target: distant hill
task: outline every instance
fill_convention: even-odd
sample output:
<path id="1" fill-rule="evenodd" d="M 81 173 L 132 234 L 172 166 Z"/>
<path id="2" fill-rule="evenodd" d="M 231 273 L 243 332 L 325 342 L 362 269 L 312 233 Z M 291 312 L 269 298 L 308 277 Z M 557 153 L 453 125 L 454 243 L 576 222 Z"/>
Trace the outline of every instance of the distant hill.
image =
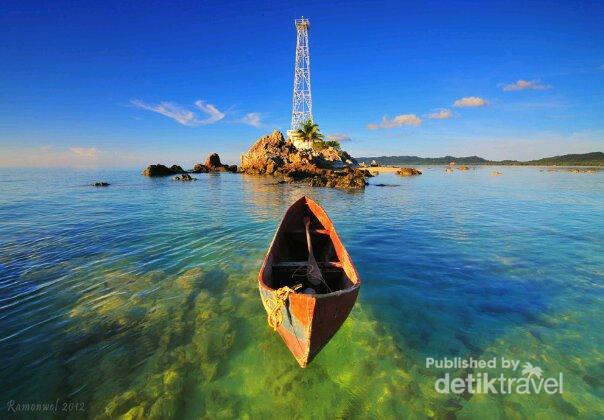
<path id="1" fill-rule="evenodd" d="M 604 152 L 590 152 L 592 153 L 578 154 L 570 154 L 559 156 L 549 157 L 531 161 L 522 164 L 535 165 L 542 165 L 573 166 L 604 166 Z"/>
<path id="2" fill-rule="evenodd" d="M 555 165 L 560 166 L 604 166 L 604 152 L 592 152 L 583 154 L 570 154 L 545 158 L 523 162 L 514 160 L 492 161 L 476 156 L 459 157 L 449 156 L 434 158 L 424 158 L 416 156 L 390 156 L 362 157 L 356 158 L 359 163 L 365 163 L 368 165 L 374 160 L 381 165 L 446 165 L 455 160 L 456 164 L 477 165 L 520 165 L 551 166 Z"/>

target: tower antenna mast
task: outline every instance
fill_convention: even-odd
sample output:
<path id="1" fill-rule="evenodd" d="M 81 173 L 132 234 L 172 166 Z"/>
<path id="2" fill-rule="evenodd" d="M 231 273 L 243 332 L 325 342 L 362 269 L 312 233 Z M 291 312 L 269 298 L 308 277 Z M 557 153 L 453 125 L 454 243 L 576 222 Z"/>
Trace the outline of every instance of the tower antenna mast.
<path id="1" fill-rule="evenodd" d="M 292 109 L 291 129 L 288 133 L 289 137 L 293 140 L 297 147 L 303 147 L 307 148 L 311 145 L 301 144 L 295 137 L 294 132 L 299 129 L 302 124 L 309 120 L 313 122 L 310 70 L 310 60 L 308 36 L 309 20 L 303 17 L 299 19 L 295 19 L 295 24 L 297 35 L 295 63 Z"/>

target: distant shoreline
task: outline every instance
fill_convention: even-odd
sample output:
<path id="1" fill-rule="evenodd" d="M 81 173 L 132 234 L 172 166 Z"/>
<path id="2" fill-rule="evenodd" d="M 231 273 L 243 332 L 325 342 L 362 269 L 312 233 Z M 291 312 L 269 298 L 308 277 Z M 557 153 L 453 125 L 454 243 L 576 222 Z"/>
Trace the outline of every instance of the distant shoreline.
<path id="1" fill-rule="evenodd" d="M 458 157 L 452 156 L 448 156 L 432 158 L 424 158 L 416 156 L 393 156 L 359 157 L 355 159 L 359 162 L 369 165 L 374 161 L 380 166 L 390 166 L 394 165 L 398 166 L 413 165 L 434 165 L 432 166 L 445 165 L 454 162 L 458 165 L 512 166 L 530 166 L 547 167 L 551 166 L 580 167 L 604 167 L 604 152 L 591 152 L 582 154 L 570 154 L 550 157 L 522 162 L 523 161 L 511 160 L 494 161 L 475 156 Z"/>
<path id="2" fill-rule="evenodd" d="M 558 165 L 560 166 L 552 165 L 511 165 L 489 164 L 476 164 L 468 165 L 461 163 L 458 165 L 452 166 L 452 170 L 456 168 L 456 166 L 462 165 L 470 166 L 470 170 L 473 167 L 482 167 L 486 168 L 491 167 L 515 167 L 536 168 L 563 169 L 582 168 L 589 169 L 604 170 L 604 166 L 582 165 Z M 437 169 L 444 169 L 449 167 L 449 165 L 437 164 L 424 164 L 413 164 L 395 165 L 372 167 L 368 166 L 363 168 L 372 172 L 389 173 L 394 173 L 403 167 L 427 167 Z"/>

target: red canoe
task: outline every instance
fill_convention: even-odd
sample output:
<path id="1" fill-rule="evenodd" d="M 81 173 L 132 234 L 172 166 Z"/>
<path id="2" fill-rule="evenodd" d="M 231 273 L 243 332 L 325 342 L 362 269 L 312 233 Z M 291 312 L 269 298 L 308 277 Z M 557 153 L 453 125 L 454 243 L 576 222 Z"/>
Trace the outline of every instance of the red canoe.
<path id="1" fill-rule="evenodd" d="M 331 221 L 324 210 L 318 204 L 308 197 L 302 197 L 288 209 L 274 237 L 260 270 L 258 279 L 261 298 L 268 315 L 269 325 L 277 331 L 302 368 L 305 367 L 320 351 L 340 328 L 349 314 L 357 298 L 361 282 L 358 274 Z"/>

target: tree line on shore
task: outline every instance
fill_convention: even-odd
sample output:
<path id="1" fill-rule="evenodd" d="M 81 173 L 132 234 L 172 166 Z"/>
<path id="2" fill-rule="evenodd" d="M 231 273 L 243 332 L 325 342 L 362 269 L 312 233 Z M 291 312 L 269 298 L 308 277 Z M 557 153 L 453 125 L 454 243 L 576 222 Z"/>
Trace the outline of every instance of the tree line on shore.
<path id="1" fill-rule="evenodd" d="M 433 158 L 424 158 L 416 156 L 392 156 L 360 157 L 356 158 L 359 163 L 365 163 L 368 165 L 374 160 L 381 165 L 447 165 L 451 162 L 455 162 L 459 164 L 474 165 L 498 165 L 533 166 L 604 166 L 604 152 L 592 152 L 581 154 L 570 154 L 527 161 L 508 160 L 496 161 L 489 160 L 476 156 L 458 157 L 448 156 Z"/>

